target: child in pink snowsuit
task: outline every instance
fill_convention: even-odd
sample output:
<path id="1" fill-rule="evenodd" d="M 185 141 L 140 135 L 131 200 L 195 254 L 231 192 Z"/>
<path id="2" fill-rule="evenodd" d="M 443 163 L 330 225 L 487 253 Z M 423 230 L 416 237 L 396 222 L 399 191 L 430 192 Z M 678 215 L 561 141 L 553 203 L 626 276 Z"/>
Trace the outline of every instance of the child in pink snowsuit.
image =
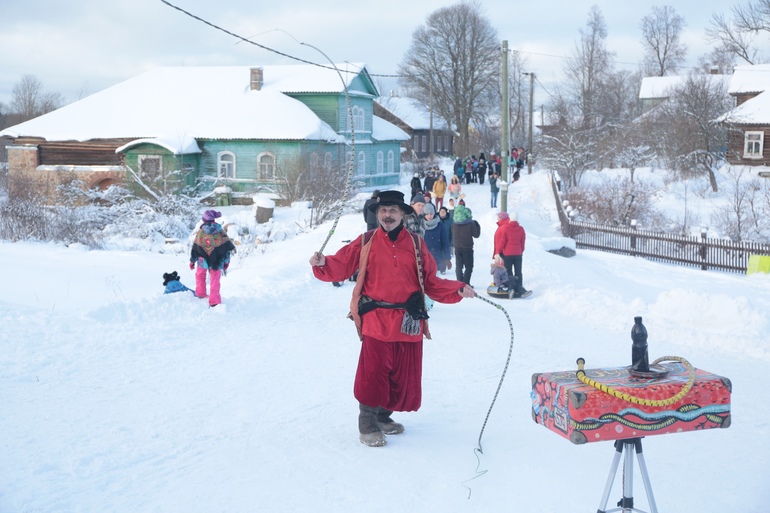
<path id="1" fill-rule="evenodd" d="M 221 217 L 221 213 L 213 210 L 207 210 L 202 217 L 203 223 L 197 233 L 192 247 L 190 259 L 190 270 L 194 269 L 197 262 L 198 268 L 196 272 L 196 288 L 195 293 L 197 297 L 202 298 L 209 297 L 209 306 L 213 307 L 221 303 L 220 288 L 220 280 L 222 272 L 228 270 L 230 259 L 230 252 L 235 253 L 236 249 L 234 245 L 227 235 L 222 226 L 215 222 L 216 218 Z M 210 294 L 206 294 L 206 276 L 208 272 L 210 280 Z"/>

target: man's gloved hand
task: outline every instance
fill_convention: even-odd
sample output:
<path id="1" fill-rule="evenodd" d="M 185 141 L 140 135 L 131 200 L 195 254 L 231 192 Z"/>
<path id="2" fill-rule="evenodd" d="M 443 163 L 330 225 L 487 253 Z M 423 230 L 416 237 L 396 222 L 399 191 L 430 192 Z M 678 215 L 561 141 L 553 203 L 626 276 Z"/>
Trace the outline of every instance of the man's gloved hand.
<path id="1" fill-rule="evenodd" d="M 230 264 L 228 263 L 227 262 L 224 266 L 224 270 L 227 271 L 228 269 Z"/>
<path id="2" fill-rule="evenodd" d="M 190 270 L 194 270 L 195 266 L 194 262 L 190 262 L 189 265 Z"/>

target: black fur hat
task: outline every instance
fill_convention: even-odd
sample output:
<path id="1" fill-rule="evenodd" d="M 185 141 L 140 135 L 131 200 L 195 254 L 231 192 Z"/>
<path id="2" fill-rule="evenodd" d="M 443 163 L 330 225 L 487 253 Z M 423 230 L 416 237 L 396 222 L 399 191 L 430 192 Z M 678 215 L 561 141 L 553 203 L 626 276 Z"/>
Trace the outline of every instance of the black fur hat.
<path id="1" fill-rule="evenodd" d="M 163 285 L 166 286 L 169 282 L 174 281 L 178 281 L 179 279 L 178 273 L 175 271 L 171 273 L 164 273 L 163 276 L 164 280 Z"/>

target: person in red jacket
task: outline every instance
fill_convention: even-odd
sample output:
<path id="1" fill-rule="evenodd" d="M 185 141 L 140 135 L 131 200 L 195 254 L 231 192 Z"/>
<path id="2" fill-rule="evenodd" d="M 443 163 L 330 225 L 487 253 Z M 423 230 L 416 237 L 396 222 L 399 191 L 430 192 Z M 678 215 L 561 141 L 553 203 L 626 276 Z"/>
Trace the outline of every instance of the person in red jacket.
<path id="1" fill-rule="evenodd" d="M 342 248 L 331 257 L 316 253 L 309 259 L 315 277 L 325 282 L 346 280 L 358 269 L 359 273 L 353 295 L 350 315 L 356 324 L 362 343 L 354 385 L 354 395 L 359 403 L 359 440 L 366 445 L 375 447 L 386 445 L 385 434 L 401 434 L 405 428 L 391 419 L 392 411 L 416 411 L 421 405 L 421 387 L 423 336 L 430 339 L 425 308 L 424 295 L 443 303 L 454 303 L 476 295 L 472 288 L 461 282 L 436 277 L 437 266 L 422 238 L 404 227 L 404 216 L 413 212 L 400 191 L 382 191 L 378 202 L 368 207 L 377 214 L 380 227 L 367 232 Z"/>
<path id="2" fill-rule="evenodd" d="M 523 287 L 522 258 L 525 247 L 526 235 L 524 228 L 518 223 L 516 211 L 509 214 L 505 212 L 498 213 L 497 229 L 494 235 L 494 250 L 493 255 L 501 255 L 509 277 L 508 292 L 510 298 L 528 297 L 532 292 L 527 290 Z"/>

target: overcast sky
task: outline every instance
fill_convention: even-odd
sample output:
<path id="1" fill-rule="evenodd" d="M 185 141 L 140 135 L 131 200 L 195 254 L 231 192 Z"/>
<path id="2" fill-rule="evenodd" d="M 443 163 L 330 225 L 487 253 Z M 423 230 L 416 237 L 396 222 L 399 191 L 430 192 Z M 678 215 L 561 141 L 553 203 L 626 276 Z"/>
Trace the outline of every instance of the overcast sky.
<path id="1" fill-rule="evenodd" d="M 158 66 L 297 64 L 291 59 L 238 40 L 185 15 L 158 0 L 27 0 L 2 7 L 0 38 L 0 103 L 11 104 L 13 86 L 26 73 L 39 78 L 46 92 L 59 92 L 68 103 Z M 276 2 L 259 2 L 252 0 L 168 0 L 169 2 L 240 35 L 278 51 L 315 62 L 328 62 L 321 54 L 299 42 L 314 45 L 336 62 L 364 62 L 372 74 L 393 75 L 410 45 L 413 31 L 435 10 L 452 4 L 439 0 L 391 0 L 387 2 L 351 2 L 347 0 L 280 0 Z M 607 46 L 616 53 L 617 66 L 635 70 L 642 57 L 640 21 L 656 5 L 670 5 L 687 21 L 682 41 L 688 46 L 688 65 L 692 65 L 711 48 L 703 35 L 713 13 L 729 13 L 730 0 L 675 0 L 667 3 L 644 0 L 580 0 L 536 1 L 481 0 L 480 5 L 497 30 L 500 40 L 508 40 L 510 49 L 521 51 L 545 90 L 560 80 L 564 57 L 572 55 L 580 29 L 585 27 L 590 6 L 599 5 L 608 27 Z M 394 87 L 394 80 L 374 77 L 383 94 Z"/>

